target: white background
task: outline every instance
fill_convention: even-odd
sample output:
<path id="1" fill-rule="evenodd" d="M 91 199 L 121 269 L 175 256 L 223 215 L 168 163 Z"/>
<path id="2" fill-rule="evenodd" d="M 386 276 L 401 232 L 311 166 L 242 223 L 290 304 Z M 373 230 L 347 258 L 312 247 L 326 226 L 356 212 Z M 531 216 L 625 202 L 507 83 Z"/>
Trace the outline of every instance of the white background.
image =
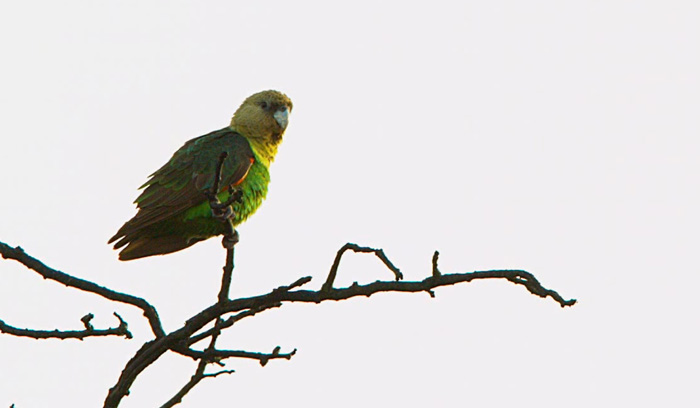
<path id="1" fill-rule="evenodd" d="M 402 406 L 487 407 L 698 406 L 698 365 L 699 206 L 700 14 L 694 1 L 614 1 L 366 2 L 97 2 L 63 0 L 59 2 L 3 2 L 0 8 L 0 241 L 20 246 L 52 267 L 149 300 L 157 307 L 168 331 L 216 299 L 224 253 L 217 238 L 172 255 L 122 263 L 105 241 L 133 214 L 137 188 L 188 139 L 224 126 L 245 96 L 268 88 L 286 92 L 296 104 L 275 164 L 268 199 L 254 217 L 240 228 L 232 296 L 257 295 L 306 275 L 315 277 L 308 288 L 319 288 L 338 248 L 348 241 L 382 248 L 412 281 L 428 276 L 432 251 L 439 249 L 444 273 L 518 267 L 534 273 L 544 285 L 580 302 L 567 310 L 506 281 L 476 282 L 438 290 L 436 300 L 424 294 L 391 294 L 318 305 L 290 305 L 242 323 L 228 332 L 220 345 L 253 351 L 300 350 L 291 361 L 274 361 L 262 369 L 256 362 L 228 361 L 235 374 L 202 382 L 180 406 Z M 114 325 L 114 310 L 128 320 L 136 339 L 36 340 L 0 335 L 0 407 L 100 406 L 125 363 L 151 334 L 139 310 L 48 282 L 15 262 L 0 260 L 0 319 L 15 326 L 42 329 L 81 329 L 79 318 L 91 311 L 99 328 Z M 194 362 L 170 353 L 139 377 L 122 407 L 158 407 L 188 380 L 195 367 Z M 337 285 L 391 278 L 391 274 L 371 255 L 347 255 Z"/>

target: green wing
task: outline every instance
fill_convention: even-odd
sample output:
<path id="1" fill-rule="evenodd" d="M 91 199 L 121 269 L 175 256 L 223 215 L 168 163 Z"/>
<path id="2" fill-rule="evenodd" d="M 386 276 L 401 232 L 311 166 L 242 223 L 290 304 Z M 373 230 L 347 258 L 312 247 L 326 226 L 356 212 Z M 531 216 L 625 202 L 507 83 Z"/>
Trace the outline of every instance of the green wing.
<path id="1" fill-rule="evenodd" d="M 109 243 L 119 240 L 115 245 L 115 250 L 143 236 L 140 231 L 147 227 L 178 215 L 206 200 L 205 194 L 212 188 L 219 158 L 222 152 L 228 152 L 223 169 L 219 192 L 231 185 L 237 185 L 245 179 L 255 159 L 247 139 L 228 127 L 191 140 L 181 147 L 166 164 L 151 175 L 149 180 L 140 188 L 146 188 L 135 202 L 140 211 L 130 220 L 110 239 Z"/>

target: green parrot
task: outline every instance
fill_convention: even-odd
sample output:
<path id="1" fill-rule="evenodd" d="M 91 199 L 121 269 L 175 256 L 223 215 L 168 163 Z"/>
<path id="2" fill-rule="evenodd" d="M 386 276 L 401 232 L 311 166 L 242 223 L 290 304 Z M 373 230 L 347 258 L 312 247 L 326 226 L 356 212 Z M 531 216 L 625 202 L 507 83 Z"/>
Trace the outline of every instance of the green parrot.
<path id="1" fill-rule="evenodd" d="M 288 117 L 293 107 L 290 99 L 279 91 L 270 90 L 257 93 L 247 98 L 233 115 L 230 126 L 187 141 L 167 163 L 151 175 L 149 180 L 139 188 L 145 189 L 135 201 L 138 208 L 137 214 L 123 225 L 108 243 L 114 243 L 114 249 L 122 248 L 118 258 L 123 261 L 175 252 L 186 248 L 198 242 L 225 233 L 225 223 L 213 215 L 207 196 L 213 187 L 216 170 L 221 153 L 226 152 L 218 195 L 220 202 L 228 200 L 235 188 L 241 198 L 232 204 L 232 222 L 237 226 L 255 212 L 266 195 L 270 178 L 269 167 L 275 156 L 288 122 Z"/>

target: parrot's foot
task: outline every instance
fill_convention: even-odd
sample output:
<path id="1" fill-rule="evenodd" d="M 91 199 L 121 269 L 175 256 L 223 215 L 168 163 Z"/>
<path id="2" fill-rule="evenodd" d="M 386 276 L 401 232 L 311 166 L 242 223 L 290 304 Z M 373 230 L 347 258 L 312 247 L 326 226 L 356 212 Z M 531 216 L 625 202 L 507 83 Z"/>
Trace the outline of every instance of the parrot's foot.
<path id="1" fill-rule="evenodd" d="M 234 218 L 235 214 L 231 206 L 229 205 L 224 207 L 217 205 L 216 206 L 212 205 L 211 212 L 212 210 L 212 216 L 216 219 L 222 222 L 225 222 L 230 219 Z"/>
<path id="2" fill-rule="evenodd" d="M 239 190 L 233 187 L 229 187 L 229 193 L 230 195 L 228 199 L 223 205 L 229 206 L 237 202 L 241 202 L 241 201 L 243 194 L 242 190 Z"/>
<path id="3" fill-rule="evenodd" d="M 227 249 L 233 249 L 233 248 L 239 241 L 239 236 L 238 232 L 234 228 L 233 235 L 224 235 L 222 242 L 223 247 Z"/>
<path id="4" fill-rule="evenodd" d="M 240 202 L 242 195 L 242 191 L 239 190 L 229 189 L 230 197 L 226 201 L 222 203 L 218 201 L 217 197 L 209 197 L 212 214 L 214 218 L 224 222 L 235 217 L 235 213 L 231 207 L 233 203 Z"/>

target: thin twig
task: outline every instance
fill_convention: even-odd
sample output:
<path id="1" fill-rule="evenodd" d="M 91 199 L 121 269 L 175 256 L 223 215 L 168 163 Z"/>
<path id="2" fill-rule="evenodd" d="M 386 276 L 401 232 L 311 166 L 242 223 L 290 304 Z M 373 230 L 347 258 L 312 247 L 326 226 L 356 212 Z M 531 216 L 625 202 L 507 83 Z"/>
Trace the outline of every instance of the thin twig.
<path id="1" fill-rule="evenodd" d="M 206 365 L 200 363 L 195 373 L 187 383 L 168 401 L 159 408 L 170 408 L 176 405 L 181 402 L 182 398 L 192 389 L 204 378 L 214 378 L 220 375 L 225 374 L 231 374 L 235 372 L 235 370 L 221 370 L 217 372 L 208 374 L 203 372 Z"/>
<path id="2" fill-rule="evenodd" d="M 88 316 L 91 316 L 91 314 L 85 316 L 83 319 L 86 330 L 44 330 L 22 329 L 7 324 L 0 319 L 0 332 L 21 337 L 28 337 L 38 339 L 47 339 L 51 338 L 62 339 L 77 339 L 82 340 L 88 337 L 122 336 L 128 339 L 134 338 L 129 331 L 127 324 L 118 314 L 114 313 L 120 322 L 119 326 L 106 329 L 95 329 L 89 322 Z"/>
<path id="3" fill-rule="evenodd" d="M 376 249 L 368 247 L 364 247 L 353 243 L 347 243 L 339 249 L 330 270 L 326 281 L 322 287 L 322 291 L 328 291 L 332 289 L 335 280 L 342 256 L 347 250 L 351 250 L 355 252 L 366 253 L 373 253 L 394 273 L 396 281 L 403 279 L 403 276 L 399 269 L 389 260 L 382 249 Z"/>
<path id="4" fill-rule="evenodd" d="M 280 348 L 279 346 L 274 349 L 272 353 L 267 353 L 253 352 L 241 350 L 218 350 L 220 349 L 201 351 L 189 349 L 181 353 L 195 359 L 202 359 L 213 358 L 219 360 L 229 358 L 241 358 L 258 360 L 262 366 L 265 366 L 269 360 L 276 359 L 285 359 L 289 360 L 297 353 L 297 348 L 288 353 L 280 353 Z"/>
<path id="5" fill-rule="evenodd" d="M 441 272 L 439 271 L 438 264 L 439 252 L 436 250 L 433 255 L 432 260 L 432 273 L 433 277 L 437 278 L 437 277 L 441 276 Z"/>

